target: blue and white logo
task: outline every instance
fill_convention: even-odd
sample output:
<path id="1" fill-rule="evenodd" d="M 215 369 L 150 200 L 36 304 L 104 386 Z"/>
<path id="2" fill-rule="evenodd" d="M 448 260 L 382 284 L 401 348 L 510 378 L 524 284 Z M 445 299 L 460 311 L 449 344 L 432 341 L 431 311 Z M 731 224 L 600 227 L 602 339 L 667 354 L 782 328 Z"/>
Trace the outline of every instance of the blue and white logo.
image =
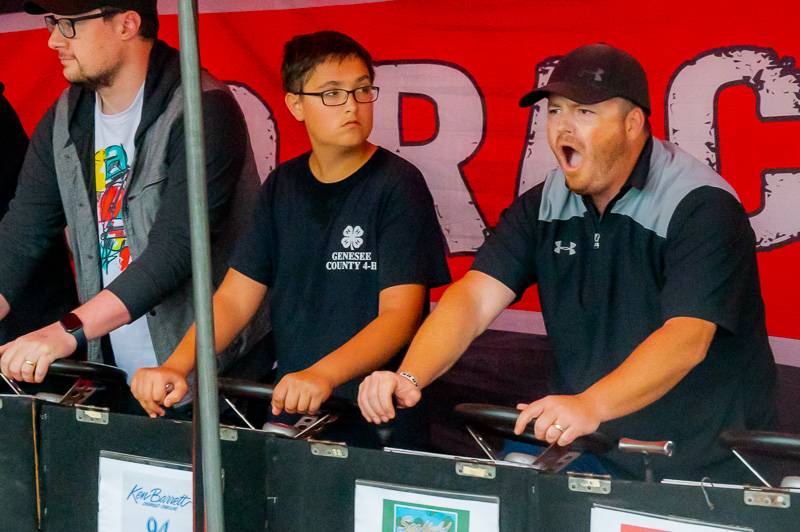
<path id="1" fill-rule="evenodd" d="M 172 511 L 176 511 L 189 505 L 193 502 L 190 495 L 182 494 L 172 494 L 165 492 L 161 487 L 156 487 L 149 489 L 134 483 L 126 499 L 140 505 Z"/>

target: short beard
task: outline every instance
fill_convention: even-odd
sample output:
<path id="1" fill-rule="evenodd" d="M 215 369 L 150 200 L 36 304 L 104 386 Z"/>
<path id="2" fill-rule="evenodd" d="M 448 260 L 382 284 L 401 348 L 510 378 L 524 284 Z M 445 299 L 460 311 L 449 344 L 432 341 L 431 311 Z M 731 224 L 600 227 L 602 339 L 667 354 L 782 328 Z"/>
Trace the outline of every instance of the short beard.
<path id="1" fill-rule="evenodd" d="M 107 69 L 93 76 L 84 75 L 81 79 L 74 82 L 74 83 L 92 91 L 97 91 L 98 89 L 110 87 L 114 82 L 119 71 L 119 65 Z"/>
<path id="2" fill-rule="evenodd" d="M 627 147 L 622 142 L 611 146 L 607 152 L 601 155 L 597 154 L 594 161 L 595 174 L 599 176 L 605 177 L 613 173 L 620 162 L 625 159 Z M 565 180 L 567 188 L 573 193 L 584 196 L 593 194 L 592 187 L 596 182 L 592 180 L 587 181 L 582 188 L 579 189 L 570 184 L 565 174 Z"/>

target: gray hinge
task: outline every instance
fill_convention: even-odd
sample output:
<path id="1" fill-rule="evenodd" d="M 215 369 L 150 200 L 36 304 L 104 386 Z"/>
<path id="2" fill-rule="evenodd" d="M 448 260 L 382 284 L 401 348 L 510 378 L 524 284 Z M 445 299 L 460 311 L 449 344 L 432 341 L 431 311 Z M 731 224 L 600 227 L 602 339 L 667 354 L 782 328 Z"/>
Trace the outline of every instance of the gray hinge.
<path id="1" fill-rule="evenodd" d="M 570 473 L 568 477 L 568 486 L 569 490 L 575 492 L 604 494 L 606 495 L 611 493 L 611 482 L 610 477 L 587 474 L 582 474 Z"/>
<path id="2" fill-rule="evenodd" d="M 234 442 L 238 440 L 238 431 L 233 428 L 224 426 L 219 427 L 220 440 Z"/>
<path id="3" fill-rule="evenodd" d="M 96 424 L 107 425 L 109 421 L 109 417 L 108 410 L 94 407 L 80 406 L 75 406 L 75 412 L 76 420 L 79 422 Z"/>
<path id="4" fill-rule="evenodd" d="M 791 502 L 791 497 L 788 491 L 776 491 L 756 489 L 748 489 L 744 491 L 744 501 L 746 505 L 786 509 L 790 508 Z"/>
<path id="5" fill-rule="evenodd" d="M 311 455 L 335 458 L 340 458 L 347 459 L 349 454 L 347 446 L 346 445 L 330 442 L 311 442 Z"/>
<path id="6" fill-rule="evenodd" d="M 469 462 L 456 462 L 455 467 L 457 475 L 462 476 L 488 479 L 492 479 L 496 478 L 496 467 L 493 465 Z"/>

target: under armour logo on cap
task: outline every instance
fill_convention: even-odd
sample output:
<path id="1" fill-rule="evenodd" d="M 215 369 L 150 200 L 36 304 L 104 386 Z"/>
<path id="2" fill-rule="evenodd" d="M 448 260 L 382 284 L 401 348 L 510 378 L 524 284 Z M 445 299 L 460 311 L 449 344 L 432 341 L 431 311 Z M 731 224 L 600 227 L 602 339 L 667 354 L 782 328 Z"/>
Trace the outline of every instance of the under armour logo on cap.
<path id="1" fill-rule="evenodd" d="M 599 68 L 595 70 L 586 70 L 582 71 L 580 75 L 584 77 L 592 77 L 594 81 L 599 82 L 603 82 L 603 75 L 605 74 L 605 70 L 603 68 Z"/>

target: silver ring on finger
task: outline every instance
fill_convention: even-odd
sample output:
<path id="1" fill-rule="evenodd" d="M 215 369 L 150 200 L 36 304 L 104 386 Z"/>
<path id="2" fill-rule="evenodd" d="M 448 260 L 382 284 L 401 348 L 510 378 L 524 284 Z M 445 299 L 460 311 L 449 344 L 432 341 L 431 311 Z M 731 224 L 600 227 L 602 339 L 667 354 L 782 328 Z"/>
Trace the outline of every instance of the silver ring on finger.
<path id="1" fill-rule="evenodd" d="M 566 428 L 556 423 L 555 423 L 551 426 L 556 429 L 562 433 L 566 431 Z"/>
<path id="2" fill-rule="evenodd" d="M 37 365 L 36 362 L 29 360 L 24 360 L 24 364 L 29 366 L 34 367 Z"/>

